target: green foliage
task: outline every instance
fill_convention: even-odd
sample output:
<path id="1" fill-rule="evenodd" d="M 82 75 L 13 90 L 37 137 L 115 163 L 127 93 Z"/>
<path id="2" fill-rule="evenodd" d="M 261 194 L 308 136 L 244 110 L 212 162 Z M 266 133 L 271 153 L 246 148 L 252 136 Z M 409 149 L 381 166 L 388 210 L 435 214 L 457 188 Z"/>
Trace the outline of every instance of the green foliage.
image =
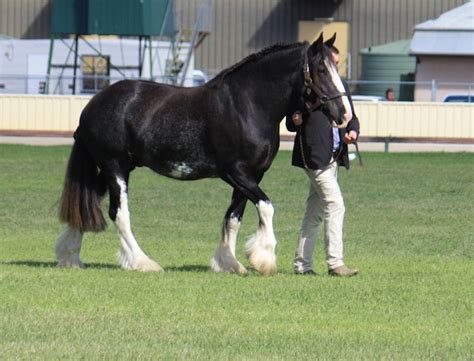
<path id="1" fill-rule="evenodd" d="M 308 185 L 303 171 L 290 166 L 291 153 L 281 151 L 261 185 L 274 204 L 279 274 L 267 278 L 251 272 L 247 277 L 209 272 L 208 263 L 217 245 L 223 216 L 230 202 L 231 188 L 218 179 L 192 182 L 179 182 L 160 177 L 145 169 L 136 170 L 131 176 L 130 207 L 134 232 L 143 249 L 168 271 L 161 274 L 126 272 L 117 267 L 115 257 L 119 242 L 111 223 L 105 233 L 85 236 L 82 257 L 87 269 L 55 269 L 54 244 L 63 227 L 56 221 L 57 206 L 69 151 L 68 147 L 33 147 L 0 145 L 0 359 L 148 359 L 259 360 L 330 359 L 334 360 L 379 359 L 472 359 L 472 330 L 474 205 L 474 154 L 394 154 L 364 153 L 364 168 L 356 166 L 348 172 L 341 170 L 340 181 L 346 201 L 345 244 L 346 263 L 362 269 L 360 275 L 349 280 L 326 276 L 321 237 L 316 246 L 316 278 L 292 275 L 292 261 Z M 254 207 L 249 203 L 239 237 L 237 256 L 246 265 L 243 248 L 246 238 L 255 231 L 258 220 Z"/>

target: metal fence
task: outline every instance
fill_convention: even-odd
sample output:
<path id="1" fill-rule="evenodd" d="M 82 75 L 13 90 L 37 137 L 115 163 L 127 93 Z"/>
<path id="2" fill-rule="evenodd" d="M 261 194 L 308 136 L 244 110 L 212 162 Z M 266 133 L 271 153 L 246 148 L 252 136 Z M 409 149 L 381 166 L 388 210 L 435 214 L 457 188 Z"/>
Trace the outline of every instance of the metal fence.
<path id="1" fill-rule="evenodd" d="M 75 87 L 75 94 L 94 94 L 103 87 L 125 79 L 122 77 L 98 76 L 59 76 L 53 75 L 49 76 L 43 75 L 0 75 L 0 94 L 42 94 L 71 95 Z M 348 80 L 353 95 L 362 95 L 367 96 L 366 100 L 378 100 L 384 97 L 386 89 L 390 88 L 394 89 L 398 100 L 405 101 L 412 101 L 416 99 L 424 101 L 445 101 L 446 94 L 467 96 L 474 103 L 474 83 L 438 82 L 434 80 L 430 82 L 398 81 L 389 80 L 385 81 L 359 80 Z M 199 86 L 217 74 L 216 70 L 205 74 L 201 72 L 201 75 L 185 79 L 185 86 Z M 147 78 L 143 80 L 151 80 L 162 83 L 175 84 L 175 78 L 167 76 L 156 76 L 151 79 Z M 422 99 L 414 95 L 418 91 L 424 91 L 425 95 Z M 130 77 L 135 80 L 142 79 L 137 77 Z"/>
<path id="2" fill-rule="evenodd" d="M 48 94 L 61 95 L 82 94 L 94 94 L 104 87 L 125 79 L 124 77 L 96 76 L 74 76 L 38 75 L 0 75 L 0 94 Z M 155 76 L 151 78 L 128 77 L 127 79 L 134 80 L 150 80 L 161 83 L 176 84 L 176 78 L 169 76 Z M 207 80 L 200 77 L 185 78 L 185 85 L 190 86 L 200 85 Z"/>
<path id="3" fill-rule="evenodd" d="M 397 81 L 389 80 L 385 81 L 365 80 L 349 80 L 348 83 L 350 86 L 352 94 L 367 95 L 385 97 L 385 92 L 388 88 L 392 88 L 395 92 L 399 101 L 412 101 L 416 99 L 423 101 L 444 101 L 448 95 L 462 95 L 470 98 L 474 98 L 474 83 L 448 82 L 441 82 L 434 80 L 428 81 Z"/>

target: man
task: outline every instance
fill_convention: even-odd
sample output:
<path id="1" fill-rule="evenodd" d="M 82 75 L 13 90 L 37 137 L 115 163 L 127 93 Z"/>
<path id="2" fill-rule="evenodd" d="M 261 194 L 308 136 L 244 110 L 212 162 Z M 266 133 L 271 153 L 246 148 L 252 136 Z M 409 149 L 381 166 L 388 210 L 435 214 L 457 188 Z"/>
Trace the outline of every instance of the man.
<path id="1" fill-rule="evenodd" d="M 355 276 L 359 270 L 349 268 L 344 264 L 343 253 L 343 222 L 345 209 L 342 194 L 338 184 L 338 166 L 342 165 L 349 169 L 348 144 L 356 142 L 359 132 L 359 122 L 354 112 L 349 90 L 347 84 L 343 82 L 354 116 L 345 129 L 332 128 L 326 115 L 320 110 L 316 110 L 308 114 L 303 115 L 298 111 L 291 116 L 287 116 L 286 125 L 289 131 L 297 131 L 294 144 L 292 164 L 305 169 L 306 173 L 310 180 L 310 184 L 305 213 L 297 245 L 294 263 L 295 274 L 315 275 L 313 268 L 313 254 L 315 242 L 320 225 L 324 222 L 324 244 L 329 275 L 338 276 Z M 339 52 L 336 47 L 332 47 L 333 60 L 336 66 L 339 64 Z"/>
<path id="2" fill-rule="evenodd" d="M 388 88 L 385 93 L 386 102 L 387 101 L 395 101 L 395 99 L 394 90 L 392 88 Z"/>

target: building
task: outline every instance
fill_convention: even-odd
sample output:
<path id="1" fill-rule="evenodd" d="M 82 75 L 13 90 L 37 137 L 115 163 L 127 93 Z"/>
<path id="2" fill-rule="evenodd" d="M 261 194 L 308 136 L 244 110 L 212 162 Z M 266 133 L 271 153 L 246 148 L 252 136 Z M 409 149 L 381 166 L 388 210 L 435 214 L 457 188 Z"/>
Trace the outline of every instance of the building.
<path id="1" fill-rule="evenodd" d="M 246 56 L 276 42 L 295 42 L 299 40 L 305 22 L 313 22 L 313 28 L 317 29 L 338 23 L 346 30 L 346 34 L 340 34 L 339 41 L 347 37 L 347 52 L 346 57 L 347 77 L 351 79 L 361 79 L 360 49 L 410 38 L 415 24 L 434 18 L 454 7 L 464 4 L 466 0 L 431 0 L 427 1 L 387 0 L 220 0 L 214 0 L 212 29 L 209 35 L 195 51 L 195 67 L 203 70 L 211 75 L 239 61 Z M 0 5 L 0 34 L 23 39 L 50 38 L 51 31 L 52 0 L 1 0 Z M 192 29 L 201 0 L 175 0 L 176 17 L 180 19 L 180 29 Z"/>
<path id="2" fill-rule="evenodd" d="M 142 69 L 139 70 L 139 44 L 135 39 L 101 38 L 86 38 L 86 42 L 80 42 L 78 49 L 78 73 L 77 82 L 74 74 L 72 49 L 74 45 L 74 39 L 64 39 L 56 41 L 52 55 L 52 62 L 49 77 L 47 75 L 50 39 L 0 39 L 0 93 L 21 93 L 36 94 L 40 93 L 61 94 L 93 94 L 107 85 L 124 78 L 130 79 L 142 77 L 160 82 L 168 82 L 164 75 L 167 56 L 170 46 L 169 42 L 161 41 L 152 41 L 151 46 L 151 64 L 144 60 Z M 194 60 L 192 55 L 184 79 L 184 85 L 189 86 L 193 85 Z M 182 44 L 183 50 L 187 51 L 189 44 Z M 181 55 L 181 61 L 184 61 L 185 51 Z M 97 48 L 101 50 L 100 54 L 96 53 Z"/>
<path id="3" fill-rule="evenodd" d="M 413 38 L 410 47 L 410 53 L 417 56 L 415 101 L 443 101 L 447 96 L 460 95 L 474 95 L 474 0 L 461 6 L 444 13 L 435 19 L 416 25 Z M 433 86 L 437 92 L 432 91 Z"/>

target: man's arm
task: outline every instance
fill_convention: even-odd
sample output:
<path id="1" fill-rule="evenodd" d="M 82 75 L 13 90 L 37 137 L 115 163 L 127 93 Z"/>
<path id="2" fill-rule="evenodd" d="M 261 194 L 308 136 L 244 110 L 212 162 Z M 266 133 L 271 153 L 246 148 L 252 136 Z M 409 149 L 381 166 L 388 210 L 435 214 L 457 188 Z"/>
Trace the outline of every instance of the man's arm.
<path id="1" fill-rule="evenodd" d="M 352 143 L 357 140 L 360 130 L 360 126 L 358 118 L 355 112 L 349 87 L 345 81 L 343 81 L 343 84 L 346 91 L 347 96 L 349 100 L 353 116 L 351 120 L 349 122 L 346 129 L 346 133 L 344 136 L 344 142 L 347 144 Z"/>

